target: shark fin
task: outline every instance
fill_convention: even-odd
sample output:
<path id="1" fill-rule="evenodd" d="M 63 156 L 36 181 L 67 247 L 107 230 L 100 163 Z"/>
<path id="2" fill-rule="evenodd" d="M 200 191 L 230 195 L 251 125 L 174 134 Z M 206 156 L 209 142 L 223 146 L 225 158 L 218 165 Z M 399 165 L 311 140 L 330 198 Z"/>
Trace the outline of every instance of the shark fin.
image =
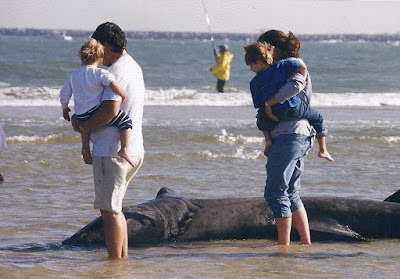
<path id="1" fill-rule="evenodd" d="M 393 194 L 384 200 L 384 201 L 391 202 L 400 203 L 400 190 L 399 190 Z"/>

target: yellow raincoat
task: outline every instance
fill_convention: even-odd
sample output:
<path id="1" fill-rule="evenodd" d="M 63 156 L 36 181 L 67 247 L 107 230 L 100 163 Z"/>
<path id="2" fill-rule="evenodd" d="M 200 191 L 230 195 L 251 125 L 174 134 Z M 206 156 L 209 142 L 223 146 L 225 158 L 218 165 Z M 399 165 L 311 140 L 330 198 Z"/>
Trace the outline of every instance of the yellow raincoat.
<path id="1" fill-rule="evenodd" d="M 233 54 L 228 52 L 223 52 L 220 56 L 216 57 L 216 63 L 212 69 L 212 74 L 218 79 L 227 81 L 228 79 L 229 81 L 230 73 L 230 62 L 231 62 L 233 58 Z"/>

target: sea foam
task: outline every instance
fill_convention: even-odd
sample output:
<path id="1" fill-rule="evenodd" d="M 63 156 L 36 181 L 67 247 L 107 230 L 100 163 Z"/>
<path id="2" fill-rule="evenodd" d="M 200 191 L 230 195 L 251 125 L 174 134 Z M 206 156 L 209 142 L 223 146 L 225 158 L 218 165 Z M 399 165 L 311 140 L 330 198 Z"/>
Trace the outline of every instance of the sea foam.
<path id="1" fill-rule="evenodd" d="M 152 106 L 252 106 L 252 100 L 250 92 L 242 91 L 231 93 L 200 92 L 194 89 L 180 88 L 171 88 L 169 89 L 146 89 L 145 96 L 145 105 Z M 311 105 L 317 107 L 346 107 L 344 106 L 361 107 L 400 106 L 400 92 L 398 93 L 313 93 L 311 100 Z M 51 106 L 53 107 L 60 106 L 59 99 L 59 94 L 60 88 L 40 87 L 6 87 L 0 89 L 0 106 Z M 74 104 L 71 102 L 71 110 Z"/>

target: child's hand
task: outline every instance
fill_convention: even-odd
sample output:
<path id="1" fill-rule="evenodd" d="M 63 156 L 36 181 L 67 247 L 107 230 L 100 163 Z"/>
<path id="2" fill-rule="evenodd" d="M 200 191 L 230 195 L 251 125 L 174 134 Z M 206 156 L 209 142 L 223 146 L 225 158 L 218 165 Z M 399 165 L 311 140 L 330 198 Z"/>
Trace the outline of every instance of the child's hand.
<path id="1" fill-rule="evenodd" d="M 112 90 L 122 98 L 121 103 L 124 102 L 125 98 L 127 97 L 127 93 L 126 92 L 117 82 L 113 81 L 109 84 L 109 85 Z"/>
<path id="2" fill-rule="evenodd" d="M 87 132 L 80 126 L 80 122 L 77 118 L 75 114 L 73 116 L 72 114 L 71 120 L 71 124 L 75 131 L 80 133 L 85 132 Z"/>
<path id="3" fill-rule="evenodd" d="M 68 108 L 64 108 L 63 111 L 63 118 L 68 121 L 70 121 L 70 118 L 69 113 L 71 110 L 67 107 Z"/>
<path id="4" fill-rule="evenodd" d="M 265 111 L 268 117 L 275 121 L 279 121 L 279 120 L 272 112 L 271 106 L 266 104 L 265 105 Z"/>

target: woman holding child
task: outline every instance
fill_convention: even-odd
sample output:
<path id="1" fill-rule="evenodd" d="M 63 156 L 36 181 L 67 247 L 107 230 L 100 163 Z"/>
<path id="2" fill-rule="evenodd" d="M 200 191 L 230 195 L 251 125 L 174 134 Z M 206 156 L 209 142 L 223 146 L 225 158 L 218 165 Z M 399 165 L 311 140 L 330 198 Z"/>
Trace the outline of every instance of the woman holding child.
<path id="1" fill-rule="evenodd" d="M 264 196 L 272 211 L 276 222 L 278 233 L 278 245 L 289 245 L 292 220 L 299 234 L 300 238 L 302 244 L 311 244 L 309 225 L 306 211 L 299 195 L 300 183 L 300 178 L 304 169 L 304 161 L 311 146 L 311 141 L 315 131 L 306 119 L 297 120 L 280 121 L 277 125 L 270 133 L 272 140 L 272 144 L 268 153 L 268 161 L 266 165 L 267 173 L 267 179 L 265 189 Z M 310 76 L 306 70 L 305 75 L 298 73 L 294 73 L 283 87 L 272 97 L 265 102 L 265 110 L 268 115 L 272 117 L 270 106 L 284 102 L 294 96 L 297 96 L 305 102 L 309 104 L 312 91 L 312 86 Z M 288 37 L 284 32 L 276 30 L 269 30 L 259 37 L 258 41 L 267 43 L 274 46 L 274 53 L 273 62 L 292 57 L 297 58 L 300 63 L 305 66 L 304 62 L 299 58 L 300 41 L 289 31 Z"/>

